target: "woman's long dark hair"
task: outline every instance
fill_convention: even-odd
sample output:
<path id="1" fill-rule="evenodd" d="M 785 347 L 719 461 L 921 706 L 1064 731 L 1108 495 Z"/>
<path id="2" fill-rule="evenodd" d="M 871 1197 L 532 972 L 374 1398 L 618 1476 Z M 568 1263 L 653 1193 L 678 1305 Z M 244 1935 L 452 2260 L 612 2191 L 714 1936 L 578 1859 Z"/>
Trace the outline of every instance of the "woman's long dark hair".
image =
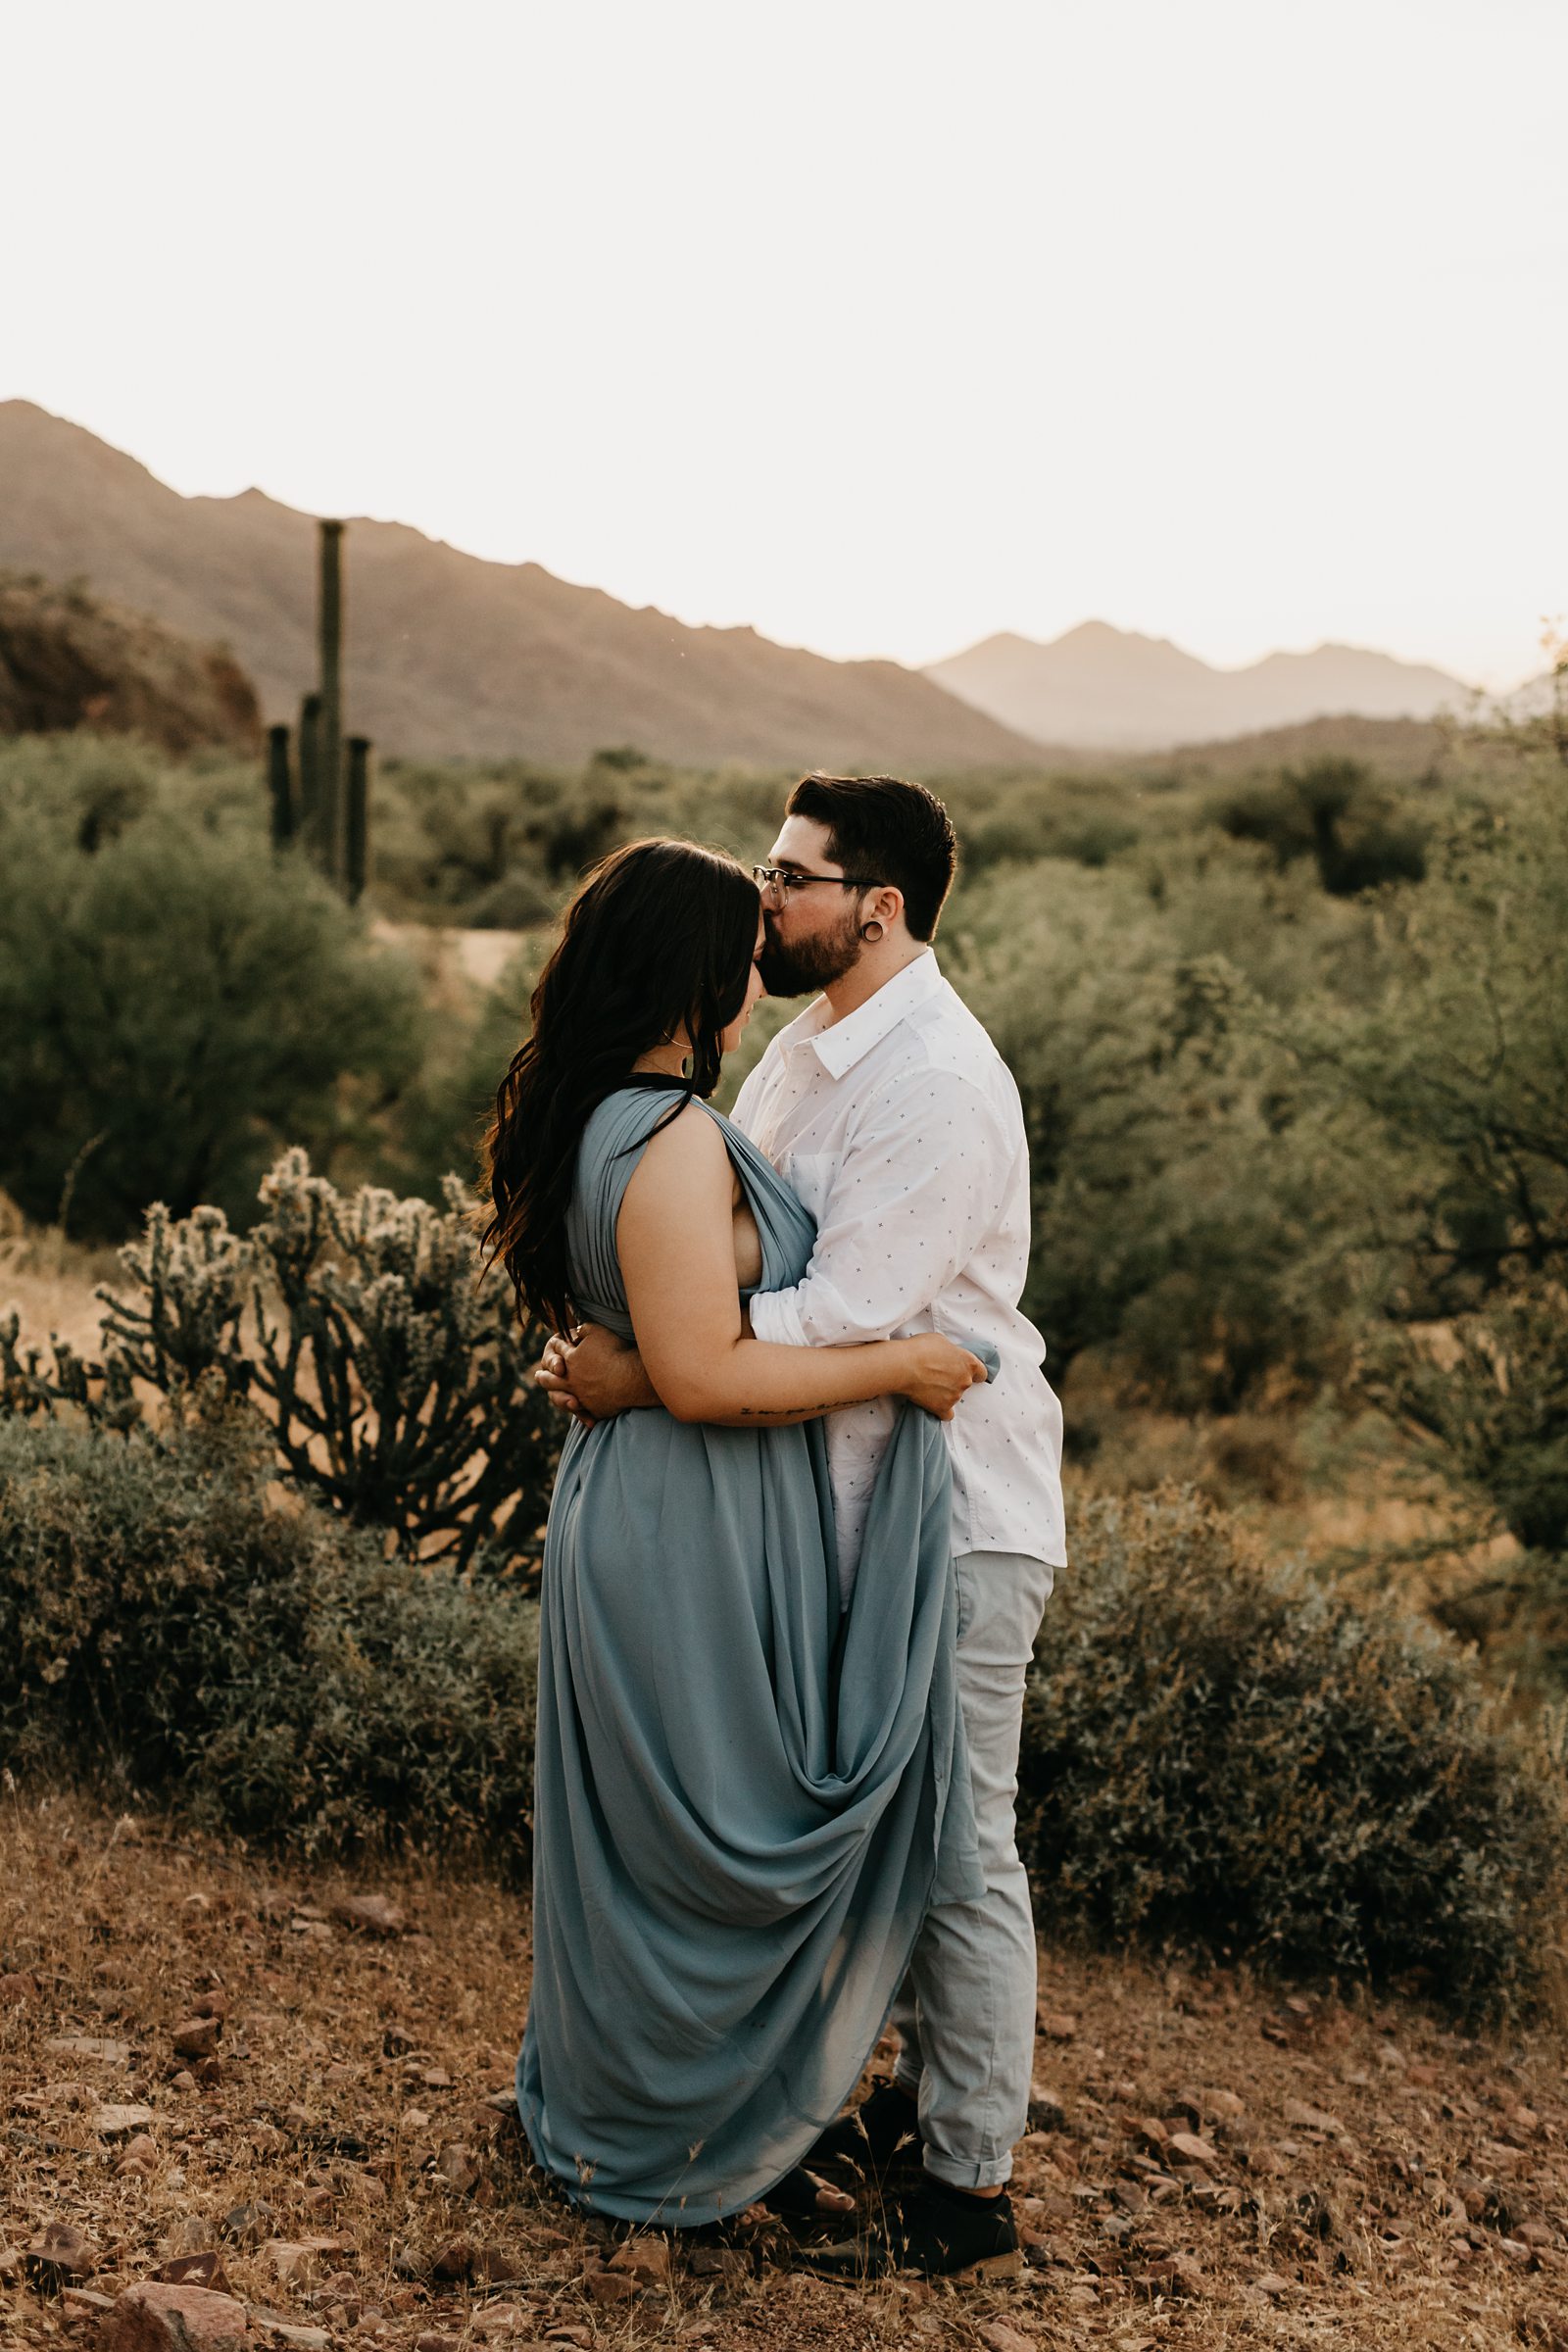
<path id="1" fill-rule="evenodd" d="M 627 1078 L 637 1057 L 685 1027 L 692 1047 L 682 1102 L 671 1104 L 672 1117 L 692 1096 L 709 1097 L 720 1075 L 720 1033 L 744 1008 L 760 911 L 756 884 L 743 867 L 722 853 L 667 838 L 633 843 L 609 855 L 591 871 L 566 910 L 562 936 L 531 997 L 531 1033 L 514 1055 L 496 1094 L 494 1116 L 483 1142 L 484 1180 L 492 1210 L 479 1245 L 486 1263 L 500 1255 L 523 1308 L 562 1332 L 574 1320 L 566 1244 L 566 1219 L 582 1134 L 592 1111 Z"/>

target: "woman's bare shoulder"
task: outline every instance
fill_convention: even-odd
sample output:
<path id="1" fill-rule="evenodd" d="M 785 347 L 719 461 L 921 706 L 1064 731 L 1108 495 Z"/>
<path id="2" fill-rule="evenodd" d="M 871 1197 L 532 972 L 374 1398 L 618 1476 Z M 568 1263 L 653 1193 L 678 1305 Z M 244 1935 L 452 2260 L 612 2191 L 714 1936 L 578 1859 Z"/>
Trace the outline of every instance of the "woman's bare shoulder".
<path id="1" fill-rule="evenodd" d="M 631 1185 L 636 1185 L 646 1174 L 658 1182 L 697 1182 L 721 1176 L 728 1182 L 728 1158 L 722 1134 L 715 1118 L 698 1102 L 692 1100 L 649 1139 Z"/>

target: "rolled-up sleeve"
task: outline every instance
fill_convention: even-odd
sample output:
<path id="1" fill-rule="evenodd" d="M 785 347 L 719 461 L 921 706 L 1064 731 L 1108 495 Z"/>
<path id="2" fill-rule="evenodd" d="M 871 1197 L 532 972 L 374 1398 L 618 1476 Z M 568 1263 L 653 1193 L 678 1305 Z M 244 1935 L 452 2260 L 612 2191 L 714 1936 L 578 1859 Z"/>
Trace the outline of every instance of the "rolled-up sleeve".
<path id="1" fill-rule="evenodd" d="M 888 1338 L 917 1322 L 968 1262 L 998 1216 L 1015 1152 L 996 1110 L 976 1084 L 953 1071 L 935 1070 L 899 1079 L 868 1100 L 834 1176 L 809 1264 L 801 1282 L 789 1290 L 756 1295 L 751 1301 L 751 1327 L 758 1340 L 788 1345 L 844 1345 Z"/>

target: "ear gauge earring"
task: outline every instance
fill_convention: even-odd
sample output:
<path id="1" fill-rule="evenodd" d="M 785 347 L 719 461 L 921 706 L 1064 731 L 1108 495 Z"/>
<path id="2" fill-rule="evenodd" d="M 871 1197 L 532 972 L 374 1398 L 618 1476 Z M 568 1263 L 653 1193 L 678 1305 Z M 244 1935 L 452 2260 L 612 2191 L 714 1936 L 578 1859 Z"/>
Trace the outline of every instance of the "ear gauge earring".
<path id="1" fill-rule="evenodd" d="M 864 941 L 874 944 L 884 936 L 884 924 L 879 920 L 875 918 L 860 926 L 859 935 Z"/>

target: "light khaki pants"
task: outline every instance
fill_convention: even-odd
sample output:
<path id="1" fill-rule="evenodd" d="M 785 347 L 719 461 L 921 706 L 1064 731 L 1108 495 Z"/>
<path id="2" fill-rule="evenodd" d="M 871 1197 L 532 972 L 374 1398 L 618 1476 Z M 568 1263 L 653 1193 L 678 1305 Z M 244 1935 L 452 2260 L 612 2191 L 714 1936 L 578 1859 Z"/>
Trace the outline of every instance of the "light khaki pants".
<path id="1" fill-rule="evenodd" d="M 938 1906 L 928 1914 L 891 2019 L 902 2038 L 896 2080 L 918 2100 L 927 2171 L 956 2187 L 981 2187 L 1004 2183 L 1011 2172 L 1011 2149 L 1025 2129 L 1032 2075 L 1037 1990 L 1036 1945 L 1027 1876 L 1017 1851 L 1014 1807 L 1025 1678 L 1054 1574 L 1048 1563 L 1013 1553 L 984 1550 L 957 1557 L 957 1687 L 967 1742 L 985 1892 L 977 1902 Z"/>

